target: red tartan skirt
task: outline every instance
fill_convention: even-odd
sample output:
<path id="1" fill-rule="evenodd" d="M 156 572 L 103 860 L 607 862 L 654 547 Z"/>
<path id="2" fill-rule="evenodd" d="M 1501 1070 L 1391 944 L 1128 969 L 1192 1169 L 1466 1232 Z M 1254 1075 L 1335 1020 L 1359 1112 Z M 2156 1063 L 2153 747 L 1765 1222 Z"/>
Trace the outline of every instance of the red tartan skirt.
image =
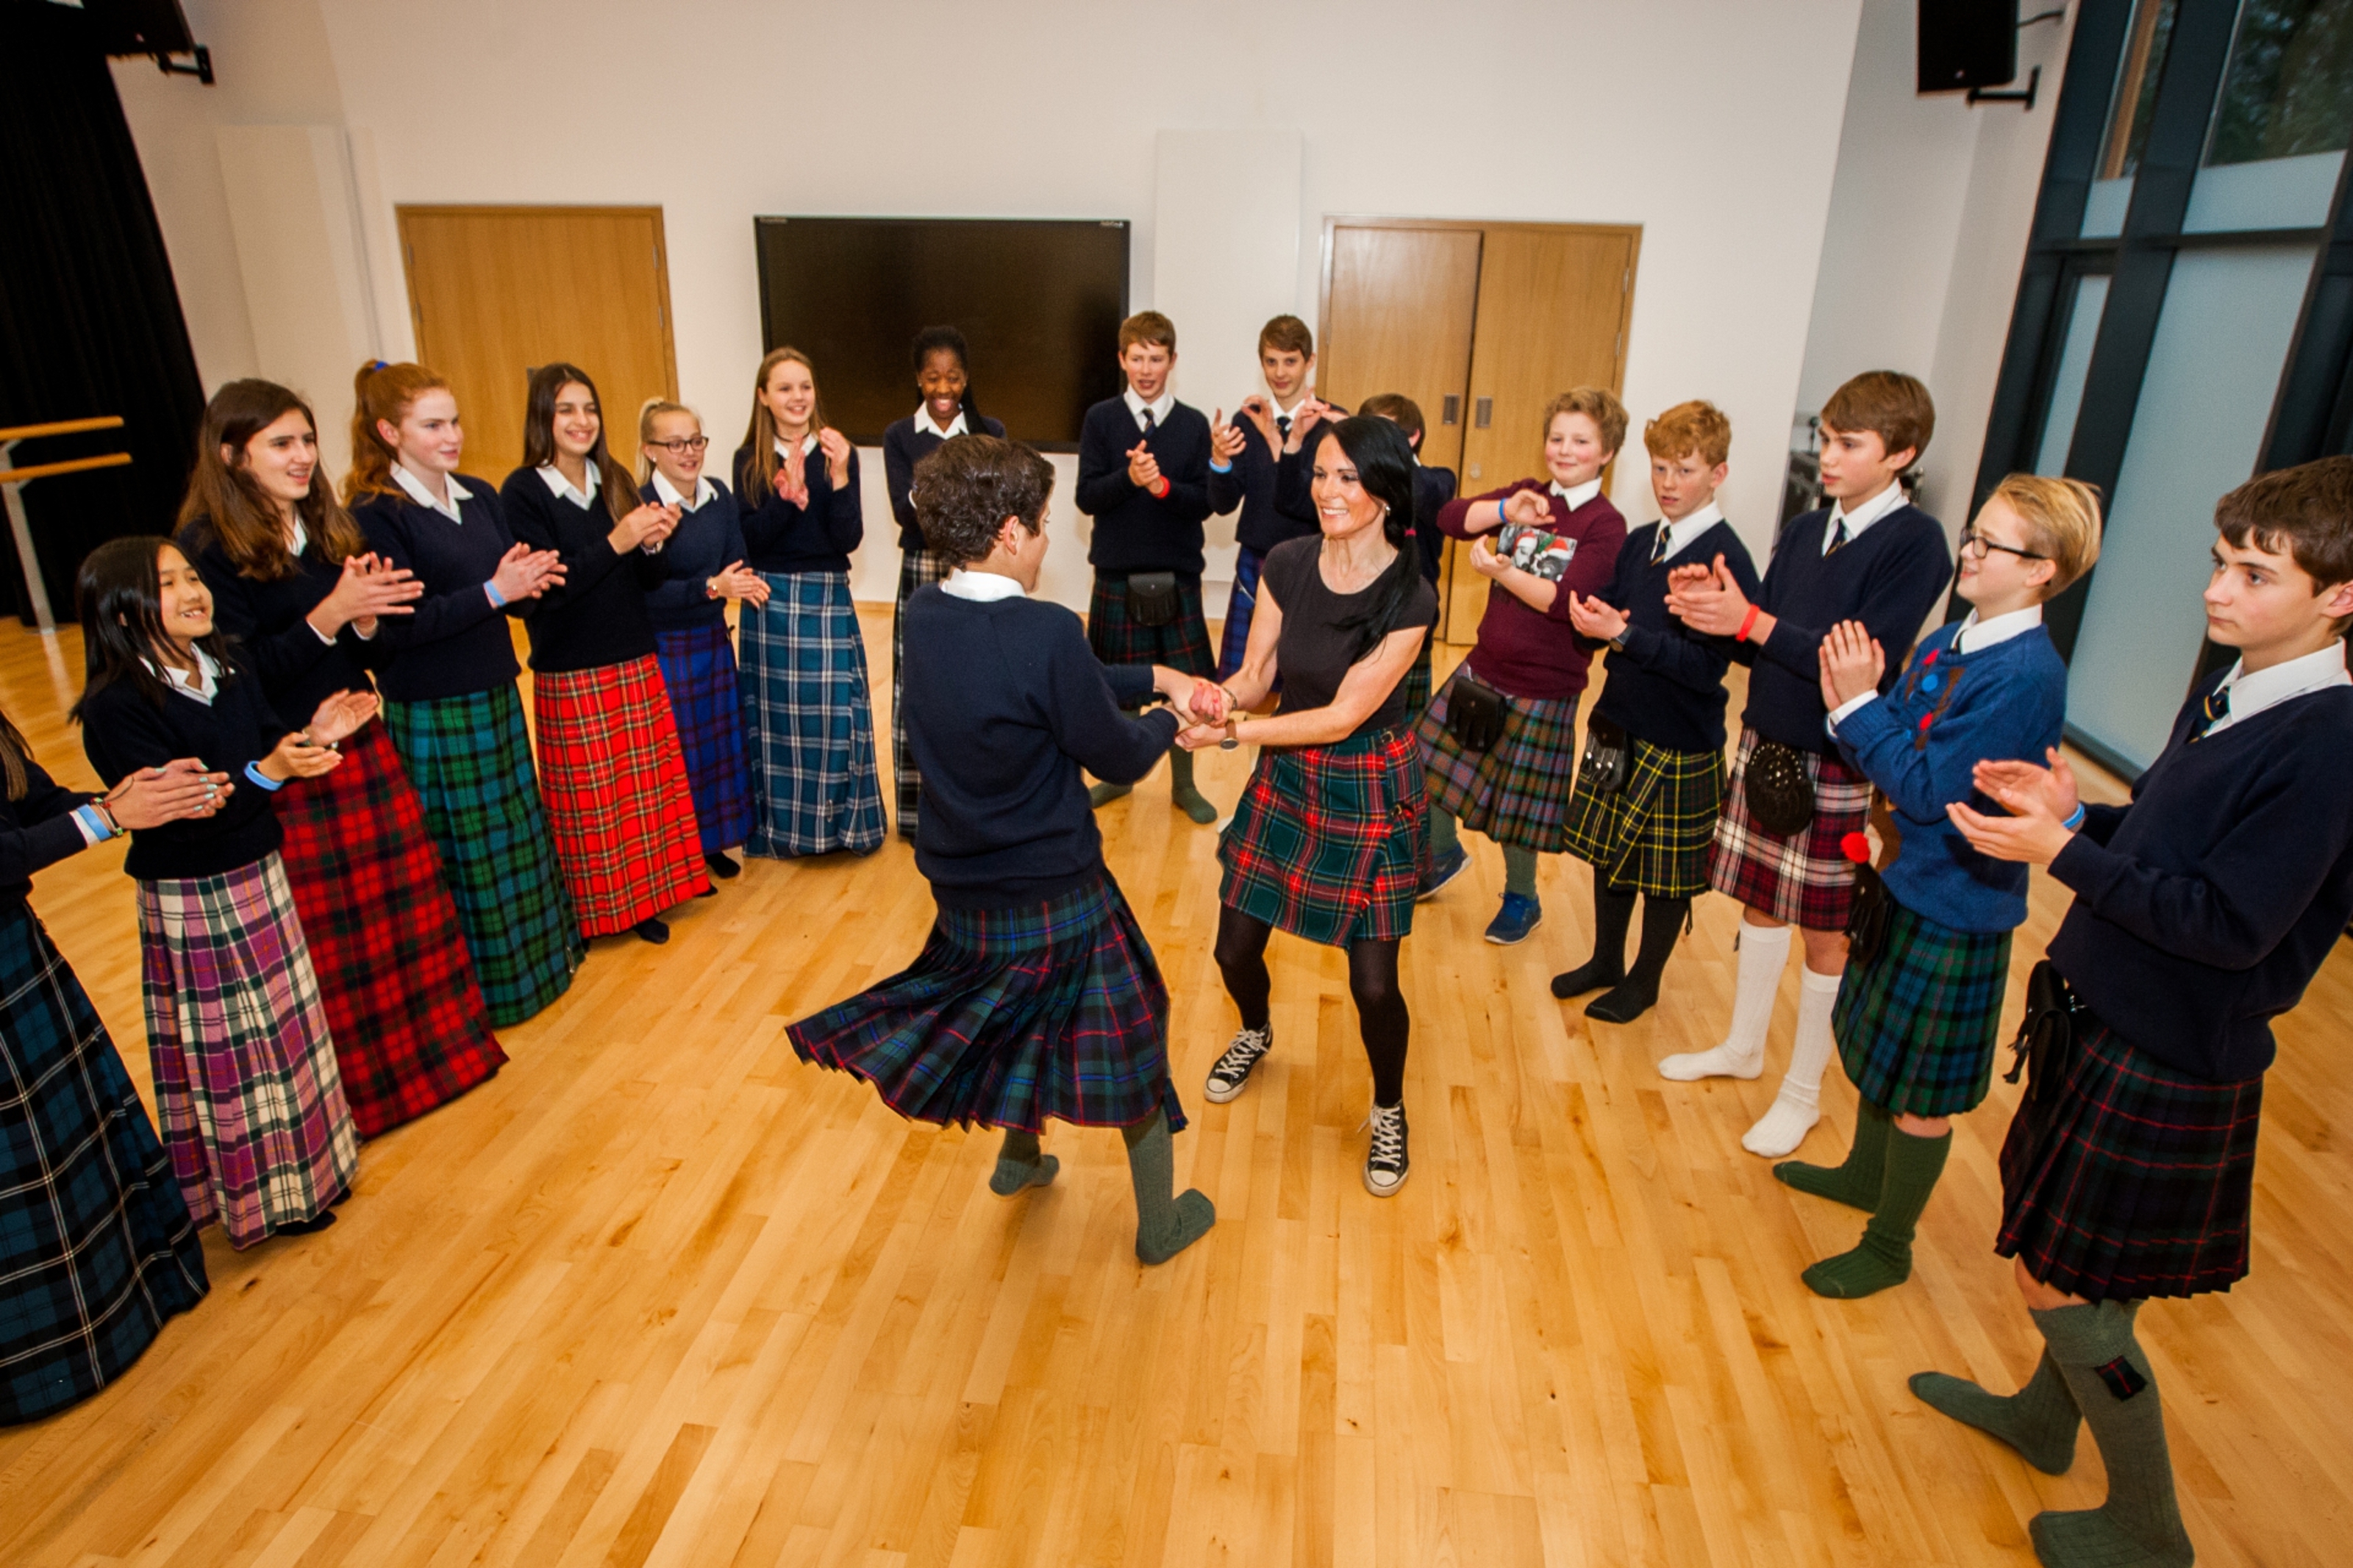
<path id="1" fill-rule="evenodd" d="M 341 744 L 343 761 L 324 776 L 281 790 L 273 802 L 284 832 L 281 858 L 321 992 L 353 1125 L 362 1137 L 374 1137 L 453 1100 L 493 1075 L 507 1059 L 493 1033 L 436 847 L 427 832 L 421 805 L 382 724 L 372 721 Z"/>
<path id="2" fill-rule="evenodd" d="M 1748 764 L 1759 741 L 1755 730 L 1744 731 L 1734 755 L 1708 858 L 1707 874 L 1711 887 L 1782 922 L 1813 930 L 1838 931 L 1845 928 L 1852 904 L 1854 871 L 1841 848 L 1843 838 L 1867 828 L 1872 797 L 1871 782 L 1835 753 L 1799 753 L 1815 785 L 1816 806 L 1807 828 L 1787 838 L 1772 834 L 1751 818 L 1744 787 Z"/>
<path id="3" fill-rule="evenodd" d="M 654 655 L 592 669 L 537 674 L 533 683 L 540 784 L 550 828 L 584 937 L 623 932 L 710 887 L 688 777 L 669 699 Z"/>

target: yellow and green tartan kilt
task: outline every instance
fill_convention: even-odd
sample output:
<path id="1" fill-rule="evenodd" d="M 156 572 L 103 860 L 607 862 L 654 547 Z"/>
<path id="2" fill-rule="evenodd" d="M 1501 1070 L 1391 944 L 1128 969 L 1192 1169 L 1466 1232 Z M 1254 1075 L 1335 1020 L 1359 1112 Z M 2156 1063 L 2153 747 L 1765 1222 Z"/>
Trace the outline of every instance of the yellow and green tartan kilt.
<path id="1" fill-rule="evenodd" d="M 1707 857 L 1723 802 L 1724 778 L 1721 751 L 1674 751 L 1630 737 L 1633 755 L 1627 783 L 1614 795 L 1598 795 L 1580 781 L 1572 794 L 1564 827 L 1567 851 L 1591 864 L 1609 888 L 1663 899 L 1693 898 L 1707 890 Z"/>

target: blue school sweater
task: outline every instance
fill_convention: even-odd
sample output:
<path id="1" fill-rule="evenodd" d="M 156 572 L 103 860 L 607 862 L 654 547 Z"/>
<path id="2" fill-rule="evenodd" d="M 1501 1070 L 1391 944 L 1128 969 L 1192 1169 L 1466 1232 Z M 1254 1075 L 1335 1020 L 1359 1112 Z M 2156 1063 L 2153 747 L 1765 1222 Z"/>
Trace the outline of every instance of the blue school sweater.
<path id="1" fill-rule="evenodd" d="M 2087 805 L 2085 823 L 2049 868 L 2077 896 L 2048 949 L 2048 956 L 2100 1019 L 2134 1046 L 2179 1071 L 2216 1082 L 2240 1082 L 2263 1074 L 2276 1054 L 2269 1020 L 2294 1006 L 2353 918 L 2353 691 L 2337 687 L 2286 700 L 2196 743 L 2186 739 L 2204 700 L 2228 672 L 2218 672 L 2195 687 L 2161 755 L 2138 780 L 2129 806 Z"/>
<path id="2" fill-rule="evenodd" d="M 1752 603 L 1760 589 L 1751 558 L 1729 521 L 1718 521 L 1680 552 L 1656 563 L 1651 560 L 1662 521 L 1634 530 L 1618 553 L 1613 579 L 1595 595 L 1630 617 L 1626 631 L 1605 657 L 1608 678 L 1593 711 L 1650 744 L 1681 752 L 1712 752 L 1723 748 L 1728 695 L 1723 680 L 1730 661 L 1729 639 L 1695 633 L 1666 611 L 1668 573 L 1677 566 L 1711 563 L 1718 554 Z"/>
<path id="3" fill-rule="evenodd" d="M 681 510 L 680 521 L 660 553 L 664 579 L 646 595 L 646 608 L 656 631 L 679 631 L 724 625 L 726 600 L 708 598 L 703 591 L 707 580 L 730 565 L 746 560 L 746 551 L 736 499 L 723 483 L 712 479 L 712 498 L 698 508 Z M 659 504 L 660 497 L 650 481 L 641 489 L 641 500 Z"/>
<path id="4" fill-rule="evenodd" d="M 1732 643 L 1731 658 L 1752 668 L 1743 726 L 1800 751 L 1820 753 L 1830 749 L 1820 689 L 1819 647 L 1832 625 L 1848 619 L 1861 620 L 1889 655 L 1888 684 L 1892 684 L 1926 616 L 1943 599 L 1954 570 L 1942 523 L 1908 501 L 1874 522 L 1827 557 L 1821 552 L 1831 509 L 1805 514 L 1784 529 L 1765 574 L 1760 597 L 1751 601 L 1779 621 L 1767 644 Z"/>
<path id="5" fill-rule="evenodd" d="M 377 637 L 387 644 L 389 662 L 377 666 L 382 695 L 390 701 L 420 701 L 486 691 L 513 681 L 520 672 L 505 616 L 522 616 L 533 601 L 520 600 L 501 609 L 492 605 L 484 588 L 515 540 L 508 529 L 495 492 L 482 479 L 451 476 L 469 495 L 458 504 L 462 524 L 398 491 L 367 495 L 351 507 L 375 552 L 415 574 L 427 590 L 410 616 L 383 617 Z"/>
<path id="6" fill-rule="evenodd" d="M 849 571 L 849 554 L 861 544 L 863 529 L 859 458 L 853 448 L 847 468 L 848 485 L 837 492 L 821 448 L 813 447 L 802 457 L 808 498 L 807 509 L 784 502 L 772 488 L 761 489 L 751 470 L 751 447 L 738 448 L 733 466 L 741 526 L 748 553 L 745 563 L 765 574 Z"/>
<path id="7" fill-rule="evenodd" d="M 1102 575 L 1123 576 L 1134 573 L 1169 571 L 1198 577 L 1203 570 L 1204 521 L 1211 511 L 1208 488 L 1209 428 L 1206 416 L 1181 402 L 1173 404 L 1167 417 L 1145 438 L 1123 396 L 1100 401 L 1088 410 L 1082 426 L 1075 500 L 1078 509 L 1094 519 L 1088 559 Z M 1164 500 L 1134 484 L 1128 477 L 1126 453 L 1141 440 L 1146 441 L 1171 489 Z"/>
<path id="8" fill-rule="evenodd" d="M 898 527 L 901 550 L 909 551 L 928 548 L 911 496 L 913 467 L 944 442 L 926 414 L 919 420 L 913 414 L 886 427 L 882 443 L 890 504 Z M 965 415 L 968 432 L 1003 438 L 1005 426 L 991 417 Z"/>
<path id="9" fill-rule="evenodd" d="M 1210 468 L 1207 475 L 1210 510 L 1221 514 L 1240 507 L 1235 531 L 1239 544 L 1262 557 L 1282 542 L 1321 533 L 1306 485 L 1279 482 L 1283 470 L 1307 468 L 1311 463 L 1304 452 L 1286 456 L 1270 447 L 1254 424 L 1242 416 L 1234 422 L 1243 437 L 1243 447 L 1225 473 Z M 1277 424 L 1279 440 L 1285 427 Z"/>
<path id="10" fill-rule="evenodd" d="M 1902 835 L 1900 853 L 1882 875 L 1890 894 L 1907 910 L 1954 931 L 1986 933 L 2012 930 L 2026 919 L 2028 867 L 1985 857 L 1971 847 L 1947 816 L 1947 805 L 1962 802 L 1989 816 L 2003 811 L 1974 788 L 1971 773 L 1978 761 L 2027 761 L 2040 765 L 2063 736 L 2068 670 L 2041 626 L 1978 651 L 1957 655 L 1952 647 L 1961 625 L 1954 622 L 1925 637 L 1891 689 L 1839 723 L 1836 739 L 1845 757 L 1886 795 Z"/>

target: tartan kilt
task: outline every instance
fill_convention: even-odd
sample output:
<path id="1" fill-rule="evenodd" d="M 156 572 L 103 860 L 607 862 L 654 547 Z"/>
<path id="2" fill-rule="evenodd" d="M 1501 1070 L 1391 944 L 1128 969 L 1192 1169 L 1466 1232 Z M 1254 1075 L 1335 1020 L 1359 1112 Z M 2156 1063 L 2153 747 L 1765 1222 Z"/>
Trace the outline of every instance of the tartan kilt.
<path id="1" fill-rule="evenodd" d="M 2000 1156 L 2004 1207 L 1995 1251 L 2021 1260 L 2034 1279 L 2094 1301 L 2185 1296 L 2226 1289 L 2249 1272 L 2248 1234 L 2263 1079 L 2219 1084 L 2183 1074 L 2131 1045 L 2087 1015 L 2078 1015 L 2079 1039 L 2065 1068 L 2055 1112 L 2040 1127 L 2025 1106 L 2013 1120 Z"/>
<path id="2" fill-rule="evenodd" d="M 1345 947 L 1357 941 L 1398 941 L 1409 933 L 1427 825 L 1419 758 L 1412 739 L 1401 729 L 1386 729 L 1328 745 L 1261 750 L 1248 786 L 1219 841 L 1220 903 L 1314 943 Z"/>
<path id="3" fill-rule="evenodd" d="M 28 906 L 0 909 L 0 1033 L 6 1044 L 0 1083 L 0 1426 L 26 1422 L 58 1412 L 100 1391 L 135 1363 L 172 1316 L 193 1308 L 209 1290 L 202 1248 L 167 1158 L 96 1009 Z"/>
<path id="4" fill-rule="evenodd" d="M 1155 627 L 1143 626 L 1130 616 L 1127 604 L 1126 574 L 1095 572 L 1087 621 L 1090 647 L 1106 666 L 1159 664 L 1196 677 L 1212 677 L 1217 667 L 1206 625 L 1199 575 L 1178 573 L 1176 578 L 1179 611 L 1170 625 Z"/>
<path id="5" fill-rule="evenodd" d="M 1845 836 L 1866 829 L 1873 790 L 1869 780 L 1837 755 L 1800 752 L 1816 789 L 1816 810 L 1805 833 L 1787 838 L 1770 834 L 1751 820 L 1743 785 L 1747 763 L 1759 741 L 1754 730 L 1744 730 L 1731 765 L 1707 864 L 1708 885 L 1781 921 L 1813 930 L 1843 931 L 1852 905 L 1853 869 L 1840 847 Z"/>
<path id="6" fill-rule="evenodd" d="M 1436 632 L 1434 626 L 1424 637 L 1418 654 L 1404 680 L 1405 722 L 1409 727 L 1417 726 L 1429 705 L 1433 692 L 1433 650 Z"/>
<path id="7" fill-rule="evenodd" d="M 1578 783 L 1571 797 L 1563 831 L 1567 851 L 1593 865 L 1602 885 L 1621 891 L 1630 889 L 1655 899 L 1689 899 L 1708 890 L 1707 855 L 1723 804 L 1723 759 L 1720 752 L 1675 751 L 1629 736 L 1632 757 L 1627 780 L 1616 794 L 1602 795 Z"/>
<path id="8" fill-rule="evenodd" d="M 1415 731 L 1430 806 L 1455 817 L 1463 828 L 1482 832 L 1499 844 L 1556 854 L 1564 850 L 1567 805 L 1579 760 L 1575 726 L 1580 697 L 1546 700 L 1503 696 L 1506 711 L 1502 737 L 1484 753 L 1467 752 L 1456 742 L 1448 721 L 1449 695 L 1469 673 L 1467 660 L 1422 710 Z"/>
<path id="9" fill-rule="evenodd" d="M 916 833 L 920 803 L 920 776 L 906 734 L 903 700 L 903 617 L 908 598 L 920 587 L 945 581 L 952 569 L 945 557 L 929 549 L 903 550 L 893 615 L 892 722 L 897 831 L 911 840 Z"/>
<path id="10" fill-rule="evenodd" d="M 702 853 L 714 856 L 744 844 L 751 826 L 751 783 L 745 754 L 734 648 L 724 620 L 707 626 L 656 632 L 657 654 L 684 762 Z"/>
<path id="11" fill-rule="evenodd" d="M 1891 900 L 1889 925 L 1883 948 L 1870 966 L 1848 965 L 1834 1004 L 1832 1027 L 1845 1070 L 1863 1099 L 1893 1113 L 1926 1118 L 1957 1116 L 1982 1102 L 1989 1088 L 2009 972 L 2012 932 L 1967 932 L 1947 927 Z"/>
<path id="12" fill-rule="evenodd" d="M 244 868 L 217 876 L 138 881 L 137 911 L 142 941 L 142 992 L 159 1120 L 183 1200 L 198 1226 L 219 1219 L 233 1247 L 249 1247 L 288 1223 L 314 1219 L 349 1189 L 357 1166 L 356 1142 L 323 1006 L 280 856 L 274 851 Z"/>
<path id="13" fill-rule="evenodd" d="M 385 702 L 385 724 L 422 805 L 426 827 L 437 847 L 491 1024 L 501 1028 L 528 1020 L 567 991 L 586 949 L 543 815 L 522 704 L 513 681 L 485 691 L 414 702 Z"/>
<path id="14" fill-rule="evenodd" d="M 878 770 L 866 659 L 847 572 L 764 573 L 772 593 L 765 606 L 744 605 L 740 625 L 740 703 L 752 770 L 753 826 L 744 847 L 750 855 L 776 858 L 820 855 L 845 848 L 863 855 L 881 846 L 887 832 Z"/>
<path id="15" fill-rule="evenodd" d="M 462 1095 L 496 1073 L 507 1058 L 496 1039 L 420 805 L 382 725 L 370 722 L 342 743 L 342 762 L 327 774 L 280 793 L 274 803 L 285 835 L 280 855 L 318 982 L 352 1119 L 361 1138 L 375 1137 Z"/>
<path id="16" fill-rule="evenodd" d="M 1221 681 L 1238 672 L 1247 653 L 1249 637 L 1263 568 L 1264 555 L 1246 545 L 1239 545 L 1233 580 L 1220 631 L 1219 654 L 1215 675 Z"/>
<path id="17" fill-rule="evenodd" d="M 1093 880 L 1048 900 L 999 910 L 940 909 L 923 949 L 911 966 L 861 993 L 788 1026 L 788 1037 L 801 1059 L 866 1079 L 893 1110 L 914 1121 L 1039 1131 L 1047 1119 L 1090 1126 L 1130 1126 L 1165 1107 L 1172 1132 L 1186 1124 L 1166 1058 L 1168 994 L 1150 945 L 1108 869 Z"/>
<path id="18" fill-rule="evenodd" d="M 623 664 L 536 675 L 533 694 L 544 805 L 558 857 L 584 938 L 617 934 L 702 892 L 710 886 L 682 754 L 657 659 L 648 655 Z"/>

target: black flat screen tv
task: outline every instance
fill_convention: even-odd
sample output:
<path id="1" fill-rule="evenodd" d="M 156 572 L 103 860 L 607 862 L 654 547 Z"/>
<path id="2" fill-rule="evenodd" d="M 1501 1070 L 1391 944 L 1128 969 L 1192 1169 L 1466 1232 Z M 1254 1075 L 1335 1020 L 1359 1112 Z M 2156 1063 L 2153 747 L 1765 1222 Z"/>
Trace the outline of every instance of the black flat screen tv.
<path id="1" fill-rule="evenodd" d="M 974 397 L 981 413 L 1002 422 L 1010 437 L 1049 450 L 1075 450 L 1086 407 L 1121 391 L 1115 335 L 1127 311 L 1130 229 L 1124 220 L 1029 220 L 810 217 L 758 217 L 755 227 L 765 346 L 794 345 L 810 356 L 826 419 L 860 445 L 879 445 L 885 427 L 914 412 L 920 401 L 911 353 L 913 338 L 927 325 L 954 325 L 969 342 Z"/>

